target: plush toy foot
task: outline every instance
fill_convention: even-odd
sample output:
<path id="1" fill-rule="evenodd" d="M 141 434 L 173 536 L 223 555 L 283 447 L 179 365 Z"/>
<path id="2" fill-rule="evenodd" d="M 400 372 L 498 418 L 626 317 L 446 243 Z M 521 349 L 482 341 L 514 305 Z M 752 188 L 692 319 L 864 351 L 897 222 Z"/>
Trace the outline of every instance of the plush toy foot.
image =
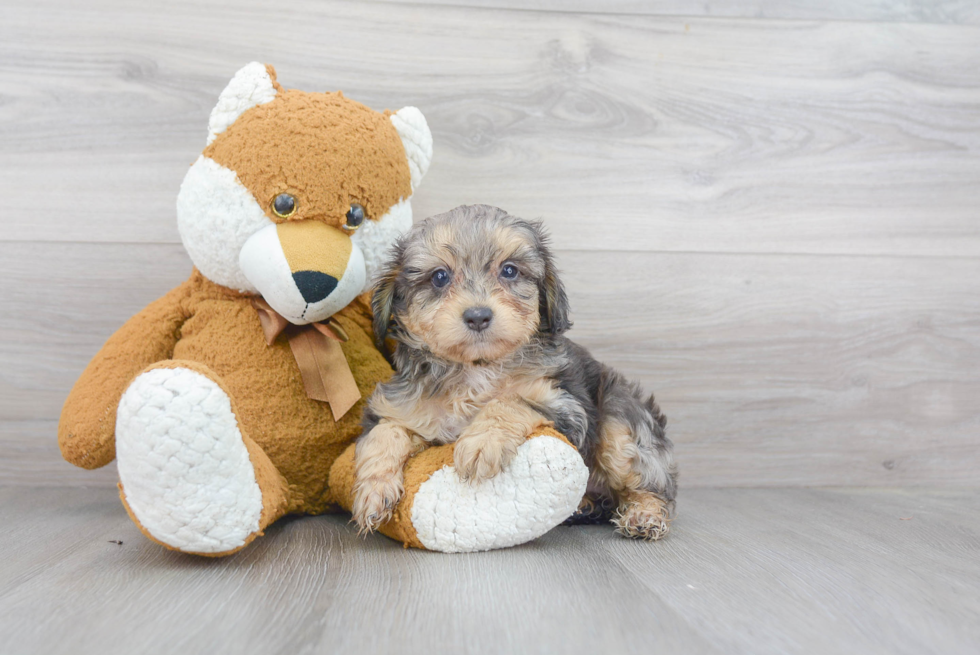
<path id="1" fill-rule="evenodd" d="M 474 484 L 461 480 L 452 466 L 437 471 L 421 484 L 415 495 L 411 516 L 418 540 L 428 549 L 446 552 L 472 552 L 513 546 L 533 540 L 560 524 L 575 511 L 586 489 L 588 470 L 577 450 L 563 439 L 546 434 L 536 434 L 518 448 L 517 453 L 506 468 L 493 478 Z"/>
<path id="2" fill-rule="evenodd" d="M 410 546 L 445 552 L 473 552 L 513 546 L 533 540 L 560 524 L 576 510 L 586 490 L 588 471 L 579 453 L 562 435 L 547 427 L 537 431 L 519 447 L 513 459 L 503 471 L 491 479 L 475 484 L 461 480 L 453 468 L 453 445 L 429 448 L 410 459 L 405 468 L 405 493 L 392 518 L 379 531 Z M 349 508 L 353 474 L 354 448 L 350 447 L 336 462 L 331 472 L 331 489 L 342 504 Z"/>
<path id="3" fill-rule="evenodd" d="M 261 449 L 242 434 L 229 397 L 205 366 L 187 362 L 170 362 L 147 369 L 134 380 L 123 395 L 117 410 L 116 443 L 121 498 L 134 521 L 149 538 L 171 549 L 211 556 L 230 554 L 245 546 L 285 511 L 286 499 L 281 478 Z"/>

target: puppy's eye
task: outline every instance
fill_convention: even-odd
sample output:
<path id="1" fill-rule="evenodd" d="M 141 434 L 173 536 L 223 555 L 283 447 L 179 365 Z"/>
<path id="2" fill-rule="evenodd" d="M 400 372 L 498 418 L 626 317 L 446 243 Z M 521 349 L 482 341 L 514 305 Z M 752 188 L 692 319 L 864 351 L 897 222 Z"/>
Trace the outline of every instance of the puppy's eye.
<path id="1" fill-rule="evenodd" d="M 451 275 L 446 269 L 438 269 L 431 275 L 431 283 L 437 288 L 442 288 L 448 285 L 451 280 Z"/>
<path id="2" fill-rule="evenodd" d="M 282 218 L 287 218 L 295 212 L 297 205 L 295 197 L 287 193 L 283 193 L 276 196 L 273 201 L 272 206 L 273 212 L 278 216 Z"/>
<path id="3" fill-rule="evenodd" d="M 508 279 L 514 279 L 519 275 L 519 269 L 514 265 L 509 263 L 504 265 L 501 269 L 501 277 Z"/>
<path id="4" fill-rule="evenodd" d="M 361 205 L 354 203 L 350 207 L 346 215 L 346 220 L 343 226 L 344 229 L 350 232 L 355 231 L 364 222 L 364 210 Z"/>

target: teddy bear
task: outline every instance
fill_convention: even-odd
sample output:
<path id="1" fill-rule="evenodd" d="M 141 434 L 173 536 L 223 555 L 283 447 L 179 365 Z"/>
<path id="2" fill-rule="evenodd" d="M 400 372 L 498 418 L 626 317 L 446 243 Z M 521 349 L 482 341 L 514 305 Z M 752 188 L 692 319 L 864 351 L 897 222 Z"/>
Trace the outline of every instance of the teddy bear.
<path id="1" fill-rule="evenodd" d="M 66 399 L 58 429 L 60 451 L 68 462 L 90 470 L 117 460 L 120 498 L 131 519 L 148 538 L 170 549 L 206 556 L 227 556 L 245 547 L 283 515 L 350 510 L 355 463 L 353 443 L 360 433 L 362 402 L 392 371 L 373 336 L 369 288 L 391 245 L 412 225 L 411 197 L 426 173 L 432 156 L 432 135 L 419 109 L 377 112 L 341 94 L 283 90 L 272 67 L 254 62 L 237 71 L 211 112 L 206 148 L 187 171 L 177 198 L 177 227 L 193 266 L 190 278 L 128 320 L 91 360 Z M 405 495 L 381 532 L 410 546 L 448 552 L 471 551 L 516 545 L 538 537 L 575 511 L 585 490 L 587 470 L 577 451 L 558 433 L 546 426 L 527 439 L 507 471 L 487 483 L 471 486 L 454 475 L 451 445 L 426 449 L 406 464 Z"/>

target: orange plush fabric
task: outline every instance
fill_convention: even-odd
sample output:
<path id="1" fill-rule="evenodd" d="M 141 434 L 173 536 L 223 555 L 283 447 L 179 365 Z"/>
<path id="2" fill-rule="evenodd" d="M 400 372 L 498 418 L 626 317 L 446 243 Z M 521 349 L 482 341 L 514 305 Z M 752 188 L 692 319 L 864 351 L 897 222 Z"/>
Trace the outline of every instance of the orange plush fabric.
<path id="1" fill-rule="evenodd" d="M 238 406 L 237 416 L 246 434 L 259 445 L 287 481 L 291 489 L 289 510 L 310 513 L 322 512 L 334 501 L 328 494 L 326 475 L 333 461 L 360 432 L 361 401 L 336 423 L 327 404 L 307 398 L 292 352 L 282 335 L 271 347 L 266 345 L 256 312 L 247 298 L 238 297 L 194 274 L 189 282 L 194 288 L 187 307 L 194 312 L 183 325 L 181 339 L 175 347 L 173 358 L 201 362 L 217 374 Z M 349 307 L 335 317 L 351 338 L 342 346 L 363 398 L 370 394 L 377 383 L 390 375 L 390 367 L 373 345 L 372 336 L 346 315 L 358 311 Z"/>
<path id="2" fill-rule="evenodd" d="M 89 469 L 110 463 L 114 455 L 112 439 L 116 405 L 126 386 L 147 367 L 170 361 L 190 362 L 207 368 L 232 399 L 243 433 L 256 443 L 286 480 L 290 490 L 288 508 L 290 512 L 321 513 L 336 502 L 328 488 L 328 472 L 335 459 L 359 435 L 362 401 L 335 423 L 328 404 L 308 399 L 285 335 L 267 347 L 257 313 L 247 296 L 214 284 L 195 271 L 187 281 L 133 318 L 104 345 L 70 393 L 62 414 L 58 436 L 66 460 Z M 364 399 L 392 372 L 387 362 L 373 344 L 373 334 L 364 327 L 363 307 L 356 302 L 335 316 L 350 338 L 342 346 Z"/>
<path id="3" fill-rule="evenodd" d="M 203 154 L 237 173 L 243 184 L 250 189 L 271 220 L 280 221 L 269 209 L 275 196 L 285 191 L 303 199 L 289 220 L 315 219 L 338 227 L 351 203 L 362 204 L 368 217 L 379 217 L 400 199 L 411 194 L 410 177 L 403 147 L 386 114 L 376 112 L 337 93 L 314 94 L 292 90 L 282 93 L 274 102 L 251 109 L 207 147 Z M 323 178 L 343 179 L 343 184 L 323 185 Z"/>

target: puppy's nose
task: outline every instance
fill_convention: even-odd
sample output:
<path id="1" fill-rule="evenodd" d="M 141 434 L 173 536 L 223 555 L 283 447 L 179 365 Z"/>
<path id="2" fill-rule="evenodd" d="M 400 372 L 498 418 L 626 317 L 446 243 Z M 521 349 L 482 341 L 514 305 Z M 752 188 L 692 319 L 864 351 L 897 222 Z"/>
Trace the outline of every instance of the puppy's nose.
<path id="1" fill-rule="evenodd" d="M 317 271 L 307 270 L 302 271 L 298 271 L 292 274 L 295 283 L 302 296 L 307 303 L 316 303 L 330 295 L 337 286 L 338 280 L 332 276 Z"/>
<path id="2" fill-rule="evenodd" d="M 493 317 L 493 313 L 491 309 L 487 307 L 475 307 L 465 310 L 462 316 L 464 321 L 469 329 L 480 332 L 489 327 Z"/>

